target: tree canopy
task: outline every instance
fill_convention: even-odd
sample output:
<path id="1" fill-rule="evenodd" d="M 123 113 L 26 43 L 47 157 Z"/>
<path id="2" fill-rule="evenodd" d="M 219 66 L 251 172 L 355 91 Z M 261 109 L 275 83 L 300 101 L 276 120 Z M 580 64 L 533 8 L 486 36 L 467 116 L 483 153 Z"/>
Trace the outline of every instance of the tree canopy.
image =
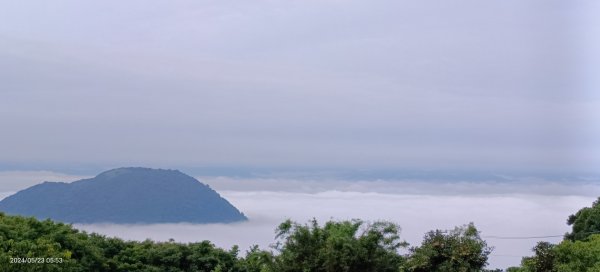
<path id="1" fill-rule="evenodd" d="M 412 254 L 406 266 L 408 271 L 421 272 L 438 272 L 452 271 L 461 272 L 482 271 L 487 264 L 488 256 L 491 252 L 492 248 L 487 246 L 486 242 L 482 240 L 475 226 L 471 224 L 456 228 L 450 231 L 437 230 L 428 232 L 425 236 L 422 245 L 411 249 Z"/>
<path id="2" fill-rule="evenodd" d="M 576 213 L 568 217 L 567 224 L 572 226 L 572 231 L 566 234 L 565 238 L 572 241 L 584 240 L 591 235 L 600 233 L 600 198 L 598 198 L 591 207 L 585 207 L 581 209 Z"/>
<path id="3" fill-rule="evenodd" d="M 566 234 L 563 241 L 556 245 L 546 242 L 539 242 L 533 249 L 534 255 L 530 257 L 523 257 L 520 267 L 511 268 L 507 271 L 514 272 L 600 272 L 600 198 L 593 203 L 592 207 L 585 207 L 581 209 L 576 213 L 568 217 L 567 224 L 572 226 L 572 231 Z"/>
<path id="4" fill-rule="evenodd" d="M 399 266 L 404 262 L 404 258 L 398 254 L 397 250 L 407 244 L 399 239 L 399 226 L 389 222 L 378 222 L 371 224 L 367 224 L 359 220 L 336 222 L 330 221 L 321 227 L 316 220 L 312 220 L 309 224 L 301 225 L 288 220 L 280 225 L 277 230 L 278 243 L 276 249 L 279 253 L 274 266 L 274 271 L 291 272 L 300 271 L 331 272 L 368 271 L 394 272 L 398 271 Z"/>
<path id="5" fill-rule="evenodd" d="M 47 220 L 43 221 L 17 216 L 8 216 L 0 213 L 0 265 L 0 271 L 154 271 L 215 271 L 219 269 L 223 271 L 247 271 L 238 267 L 237 246 L 228 251 L 216 247 L 208 241 L 186 244 L 170 242 L 154 242 L 149 240 L 141 242 L 129 241 L 81 232 L 68 225 Z M 24 263 L 15 263 L 14 258 L 26 259 Z"/>
<path id="6" fill-rule="evenodd" d="M 69 225 L 48 220 L 43 221 L 19 216 L 10 216 L 0 213 L 0 272 L 11 271 L 165 271 L 173 272 L 186 271 L 268 272 L 343 271 L 351 272 L 386 271 L 483 271 L 490 248 L 479 238 L 477 230 L 472 224 L 451 231 L 447 234 L 441 231 L 429 232 L 422 245 L 411 249 L 408 254 L 400 254 L 401 249 L 407 250 L 408 244 L 400 239 L 400 227 L 394 223 L 382 221 L 368 223 L 360 220 L 340 221 L 327 221 L 321 226 L 315 219 L 303 225 L 289 220 L 280 224 L 276 231 L 276 244 L 270 249 L 261 249 L 257 246 L 251 247 L 242 257 L 237 245 L 228 250 L 216 247 L 208 241 L 184 244 L 174 242 L 128 241 L 80 231 Z M 13 263 L 14 258 L 43 258 L 45 263 Z"/>

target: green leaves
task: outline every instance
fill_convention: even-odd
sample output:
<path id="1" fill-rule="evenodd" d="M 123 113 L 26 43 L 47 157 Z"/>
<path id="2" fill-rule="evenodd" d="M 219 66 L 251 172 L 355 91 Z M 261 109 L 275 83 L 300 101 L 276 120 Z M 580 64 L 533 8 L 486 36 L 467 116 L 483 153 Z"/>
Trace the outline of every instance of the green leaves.
<path id="1" fill-rule="evenodd" d="M 593 203 L 592 207 L 587 207 L 583 208 L 573 215 L 570 215 L 567 221 L 567 224 L 572 226 L 572 232 L 565 235 L 565 238 L 572 241 L 581 240 L 585 239 L 591 235 L 600 233 L 600 198 Z"/>
<path id="2" fill-rule="evenodd" d="M 487 259 L 493 248 L 487 246 L 487 243 L 480 238 L 479 233 L 473 224 L 471 224 L 456 228 L 450 231 L 435 230 L 427 233 L 421 246 L 411 248 L 411 254 L 405 267 L 409 271 L 429 271 L 433 272 L 438 271 L 442 272 L 449 271 L 482 271 L 487 263 Z"/>
<path id="3" fill-rule="evenodd" d="M 535 256 L 533 257 L 527 257 L 523 258 L 522 262 L 524 267 L 531 271 L 550 272 L 557 271 L 554 267 L 556 256 L 554 249 L 556 245 L 546 242 L 539 242 L 533 249 Z"/>
<path id="4" fill-rule="evenodd" d="M 143 242 L 124 241 L 95 234 L 89 234 L 75 230 L 69 225 L 53 222 L 49 220 L 39 221 L 33 218 L 26 218 L 18 216 L 8 216 L 0 213 L 0 271 L 140 271 L 212 271 L 218 268 L 222 271 L 245 271 L 235 268 L 238 264 L 238 251 L 237 246 L 230 251 L 217 248 L 209 242 L 186 244 L 175 243 L 171 242 L 159 243 L 148 240 Z M 11 263 L 11 258 L 32 258 L 43 259 L 44 263 Z M 57 258 L 62 262 L 50 263 L 45 261 L 55 261 Z"/>
<path id="5" fill-rule="evenodd" d="M 574 241 L 565 240 L 555 247 L 554 253 L 556 256 L 556 271 L 574 271 L 572 272 L 579 271 L 600 272 L 600 234 L 596 234 L 588 237 L 586 241 Z"/>
<path id="6" fill-rule="evenodd" d="M 307 224 L 302 225 L 288 220 L 282 223 L 277 229 L 277 236 L 278 242 L 275 248 L 278 254 L 275 259 L 274 266 L 274 271 L 321 271 L 325 272 L 334 271 L 397 271 L 404 258 L 398 254 L 397 249 L 407 244 L 400 240 L 398 233 L 400 228 L 393 223 L 381 221 L 369 224 L 360 220 L 342 221 L 328 221 L 321 227 L 314 218 Z"/>
<path id="7" fill-rule="evenodd" d="M 568 217 L 567 224 L 572 226 L 572 232 L 566 234 L 564 240 L 556 246 L 547 242 L 540 242 L 533 248 L 534 256 L 530 257 L 524 257 L 520 268 L 511 268 L 510 271 L 527 272 L 600 272 L 600 233 L 600 202 L 600 198 L 593 203 L 592 207 L 586 207 L 581 209 L 575 214 Z"/>
<path id="8" fill-rule="evenodd" d="M 89 234 L 73 229 L 70 225 L 15 216 L 7 216 L 0 213 L 0 263 L 7 264 L 11 257 L 48 257 L 61 258 L 65 262 L 40 265 L 9 264 L 0 266 L 0 272 L 11 271 L 166 271 L 174 272 L 185 271 L 268 272 L 381 272 L 416 271 L 476 271 L 485 265 L 490 249 L 480 238 L 477 230 L 472 224 L 455 229 L 449 232 L 436 231 L 428 232 L 422 246 L 413 248 L 408 256 L 399 254 L 399 250 L 408 247 L 408 243 L 400 239 L 400 227 L 393 223 L 384 221 L 366 222 L 358 219 L 346 221 L 327 221 L 322 225 L 314 219 L 305 224 L 300 224 L 287 219 L 276 228 L 276 245 L 270 250 L 262 250 L 257 246 L 250 248 L 243 257 L 239 257 L 239 248 L 235 246 L 229 250 L 217 248 L 209 241 L 185 244 L 173 242 L 125 241 L 96 234 Z"/>

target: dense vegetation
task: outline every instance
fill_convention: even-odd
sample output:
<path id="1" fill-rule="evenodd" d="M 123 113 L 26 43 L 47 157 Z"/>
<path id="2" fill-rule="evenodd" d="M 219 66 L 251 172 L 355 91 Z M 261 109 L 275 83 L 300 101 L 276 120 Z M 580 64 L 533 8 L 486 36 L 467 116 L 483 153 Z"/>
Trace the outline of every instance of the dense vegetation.
<path id="1" fill-rule="evenodd" d="M 461 272 L 474 271 L 481 271 L 483 267 L 487 264 L 487 257 L 491 252 L 493 248 L 488 247 L 486 242 L 479 237 L 479 233 L 472 223 L 467 226 L 461 227 L 445 233 L 439 230 L 428 232 L 421 246 L 411 249 L 411 254 L 406 267 L 406 271 L 438 272 L 453 271 Z"/>
<path id="2" fill-rule="evenodd" d="M 399 239 L 399 226 L 389 222 L 366 223 L 359 220 L 335 222 L 330 220 L 322 226 L 315 220 L 303 225 L 287 220 L 277 228 L 275 244 L 269 251 L 253 247 L 242 256 L 236 246 L 227 251 L 216 247 L 208 241 L 185 244 L 172 242 L 128 241 L 78 231 L 69 225 L 48 220 L 43 221 L 17 216 L 10 216 L 0 213 L 0 271 L 229 271 L 250 272 L 287 271 L 291 272 L 316 271 L 330 272 L 337 271 L 451 271 L 481 271 L 486 263 L 489 250 L 473 225 L 461 227 L 447 233 L 439 230 L 428 233 L 422 246 L 408 249 L 408 244 Z M 27 262 L 43 260 L 44 264 L 16 263 L 14 258 L 22 258 Z M 408 254 L 398 253 L 403 247 Z"/>
<path id="3" fill-rule="evenodd" d="M 79 231 L 66 224 L 17 216 L 10 216 L 0 213 L 0 271 L 219 271 L 242 272 L 313 272 L 354 271 L 367 272 L 371 271 L 418 272 L 422 271 L 441 272 L 462 271 L 466 272 L 485 271 L 488 256 L 492 250 L 481 238 L 473 223 L 447 231 L 436 230 L 427 232 L 421 245 L 412 247 L 400 239 L 398 226 L 389 222 L 367 223 L 359 220 L 345 221 L 329 221 L 321 226 L 315 219 L 305 225 L 287 220 L 276 229 L 276 240 L 272 248 L 267 250 L 254 247 L 241 254 L 237 247 L 227 250 L 217 248 L 208 241 L 185 244 L 173 242 L 127 241 Z M 600 198 L 592 207 L 583 209 L 569 218 L 568 223 L 573 226 L 573 231 L 567 234 L 564 241 L 557 245 L 540 241 L 534 249 L 535 256 L 523 258 L 521 267 L 508 268 L 511 272 L 566 271 L 600 271 L 600 233 L 600 222 L 597 216 L 600 207 Z M 43 258 L 43 264 L 17 263 L 21 261 L 30 262 Z"/>
<path id="4" fill-rule="evenodd" d="M 540 242 L 533 248 L 534 256 L 530 257 L 524 257 L 520 267 L 509 268 L 508 272 L 600 272 L 600 198 L 593 203 L 592 207 L 587 207 L 583 208 L 573 215 L 568 217 L 567 224 L 572 226 L 572 231 L 566 234 L 564 240 L 557 245 L 546 242 Z"/>

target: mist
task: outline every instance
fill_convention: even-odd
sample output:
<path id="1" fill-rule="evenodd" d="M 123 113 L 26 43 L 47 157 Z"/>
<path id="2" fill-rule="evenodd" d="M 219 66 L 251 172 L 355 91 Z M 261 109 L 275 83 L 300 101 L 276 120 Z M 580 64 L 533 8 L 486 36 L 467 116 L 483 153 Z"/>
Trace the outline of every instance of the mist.
<path id="1" fill-rule="evenodd" d="M 96 3 L 62 0 L 48 4 L 26 1 L 0 3 L 0 138 L 0 164 L 35 170 L 41 165 L 56 164 L 65 169 L 98 164 L 107 168 L 125 165 L 144 165 L 156 167 L 227 166 L 233 167 L 346 168 L 398 168 L 492 170 L 597 171 L 600 160 L 600 122 L 597 72 L 598 62 L 598 3 L 591 1 L 567 2 L 559 1 L 461 1 L 457 4 L 422 1 L 308 1 L 296 2 L 258 1 L 240 4 L 229 1 L 104 1 Z"/>
<path id="2" fill-rule="evenodd" d="M 600 194 L 600 184 L 595 180 L 579 182 L 552 181 L 532 178 L 516 181 L 495 182 L 485 181 L 368 180 L 356 181 L 325 179 L 205 177 L 197 178 L 209 185 L 246 215 L 250 221 L 231 224 L 154 224 L 146 225 L 74 224 L 78 229 L 131 240 L 151 239 L 161 241 L 194 242 L 208 240 L 223 248 L 238 245 L 243 252 L 255 244 L 266 250 L 275 240 L 275 227 L 288 218 L 304 224 L 314 217 L 323 223 L 327 220 L 361 219 L 369 222 L 384 220 L 395 222 L 402 228 L 401 237 L 413 246 L 419 245 L 426 231 L 438 229 L 450 229 L 473 221 L 489 245 L 495 248 L 490 258 L 490 267 L 504 268 L 519 264 L 521 257 L 532 254 L 530 250 L 538 241 L 544 240 L 556 243 L 562 239 L 561 235 L 569 231 L 566 221 L 567 217 L 583 207 L 589 206 Z M 45 171 L 0 172 L 0 186 L 5 189 L 0 194 L 0 198 L 44 180 L 72 182 L 82 177 Z M 523 239 L 499 239 L 496 237 L 534 237 L 553 236 L 558 237 Z"/>
<path id="3" fill-rule="evenodd" d="M 395 194 L 329 191 L 316 193 L 278 192 L 248 192 L 220 191 L 221 195 L 227 199 L 248 216 L 249 221 L 245 223 L 196 225 L 190 224 L 125 225 L 101 224 L 84 225 L 76 224 L 76 228 L 126 239 L 141 240 L 150 239 L 164 241 L 171 239 L 180 242 L 192 242 L 208 240 L 221 247 L 228 248 L 237 244 L 243 252 L 255 244 L 266 250 L 275 240 L 275 228 L 286 219 L 291 219 L 303 224 L 314 217 L 322 223 L 329 219 L 344 220 L 357 218 L 368 221 L 385 220 L 394 222 L 402 226 L 401 237 L 414 246 L 419 245 L 426 231 L 437 229 L 450 229 L 473 221 L 489 245 L 495 248 L 489 259 L 490 267 L 501 268 L 518 265 L 522 257 L 531 255 L 531 248 L 539 241 L 543 240 L 558 243 L 563 237 L 524 239 L 495 239 L 490 236 L 510 237 L 559 236 L 570 230 L 565 221 L 567 217 L 582 207 L 591 205 L 595 198 L 590 196 L 556 196 L 527 194 L 455 196 Z"/>
<path id="4" fill-rule="evenodd" d="M 160 0 L 100 1 L 60 0 L 49 2 L 23 1 L 0 1 L 0 172 L 0 199 L 43 181 L 71 182 L 111 168 L 140 165 L 156 168 L 201 169 L 190 173 L 211 186 L 249 217 L 249 222 L 226 225 L 163 224 L 157 225 L 74 225 L 81 229 L 134 240 L 152 239 L 185 242 L 209 240 L 222 247 L 259 245 L 265 249 L 273 240 L 275 227 L 287 217 L 297 221 L 339 219 L 390 220 L 402 226 L 402 238 L 417 246 L 425 232 L 474 222 L 484 237 L 560 236 L 567 231 L 566 218 L 600 196 L 600 65 L 600 1 L 520 0 L 491 1 L 463 0 L 451 2 L 387 0 L 230 1 Z M 413 170 L 494 172 L 494 178 L 389 178 L 330 175 L 318 176 L 316 172 L 408 171 Z M 491 267 L 515 266 L 539 239 L 488 239 L 488 243 L 496 248 L 490 259 Z M 547 174 L 566 173 L 562 178 L 531 175 L 511 176 L 525 171 Z M 304 173 L 297 175 L 263 175 L 263 171 Z M 235 169 L 214 173 L 205 169 Z"/>

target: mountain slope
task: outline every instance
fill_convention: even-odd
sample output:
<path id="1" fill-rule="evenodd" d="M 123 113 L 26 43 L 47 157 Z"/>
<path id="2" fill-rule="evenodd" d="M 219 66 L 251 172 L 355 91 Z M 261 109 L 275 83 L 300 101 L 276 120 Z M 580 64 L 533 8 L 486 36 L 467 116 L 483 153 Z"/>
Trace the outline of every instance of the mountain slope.
<path id="1" fill-rule="evenodd" d="M 226 200 L 208 186 L 189 176 L 175 170 L 150 169 L 146 168 L 120 168 L 104 172 L 93 178 L 80 180 L 70 183 L 44 182 L 21 191 L 0 201 L 0 210 L 10 214 L 33 216 L 42 219 L 48 218 L 69 223 L 170 223 L 179 222 L 202 223 L 226 223 L 246 220 L 246 217 Z"/>

